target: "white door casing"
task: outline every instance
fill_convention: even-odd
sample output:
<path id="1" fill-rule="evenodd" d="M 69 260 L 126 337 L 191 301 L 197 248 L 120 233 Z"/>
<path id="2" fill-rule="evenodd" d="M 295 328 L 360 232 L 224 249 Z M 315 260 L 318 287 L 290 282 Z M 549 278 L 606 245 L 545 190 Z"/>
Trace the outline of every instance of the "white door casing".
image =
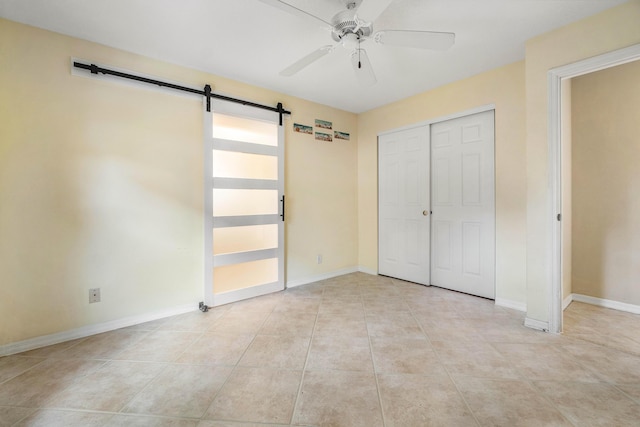
<path id="1" fill-rule="evenodd" d="M 379 136 L 378 144 L 379 160 L 379 273 L 385 275 L 425 285 L 429 285 L 430 241 L 429 216 L 429 152 L 428 127 L 424 126 Z"/>
<path id="2" fill-rule="evenodd" d="M 431 284 L 437 286 L 488 298 L 495 299 L 495 251 L 494 142 L 494 110 L 431 124 L 431 169 L 432 207 Z"/>
<path id="3" fill-rule="evenodd" d="M 549 312 L 549 320 L 545 322 L 527 317 L 524 325 L 536 329 L 548 330 L 553 333 L 562 333 L 563 322 L 562 263 L 562 226 L 561 217 L 562 211 L 561 130 L 562 95 L 561 86 L 563 80 L 602 70 L 634 61 L 640 60 L 640 43 L 623 48 L 608 52 L 549 70 L 547 91 L 548 99 L 548 163 L 547 210 L 548 214 L 547 221 L 548 245 L 546 249 L 546 266 L 548 270 L 548 285 L 547 293 Z"/>

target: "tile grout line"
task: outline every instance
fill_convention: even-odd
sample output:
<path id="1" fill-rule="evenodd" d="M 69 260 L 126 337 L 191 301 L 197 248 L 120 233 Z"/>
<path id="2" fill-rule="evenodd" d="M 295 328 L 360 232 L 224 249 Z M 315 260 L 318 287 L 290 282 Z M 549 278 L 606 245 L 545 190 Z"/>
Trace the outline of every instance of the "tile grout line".
<path id="1" fill-rule="evenodd" d="M 138 392 L 133 395 L 133 397 L 124 403 L 116 413 L 121 413 L 128 405 L 131 402 L 156 378 L 163 372 L 159 369 L 158 373 L 148 380 L 141 388 Z M 145 338 L 141 336 L 141 338 L 132 343 L 130 343 L 118 352 L 111 356 L 100 368 L 101 369 L 107 365 L 111 363 L 112 364 L 115 362 L 122 362 L 124 361 L 113 358 L 121 354 L 129 347 L 131 347 L 137 344 Z M 135 361 L 128 361 L 128 363 L 150 363 L 147 361 L 133 360 Z M 163 362 L 159 362 L 166 366 L 169 363 Z M 147 331 L 147 336 L 153 332 L 151 331 Z M 151 363 L 157 363 L 156 361 Z"/>
<path id="2" fill-rule="evenodd" d="M 509 366 L 516 371 L 519 377 L 518 381 L 526 383 L 554 409 L 558 412 L 558 414 L 570 424 L 575 427 L 581 427 L 576 425 L 558 408 L 553 400 L 545 394 L 533 383 L 536 381 L 527 376 L 512 362 L 512 358 L 506 356 L 495 346 L 498 344 L 532 345 L 533 344 L 535 345 L 539 343 L 528 343 L 508 341 L 508 342 L 501 341 L 499 342 L 488 342 L 489 345 L 499 354 L 504 358 Z M 541 344 L 544 345 L 552 346 L 548 344 Z M 555 345 L 552 347 L 555 349 Z"/>
<path id="3" fill-rule="evenodd" d="M 225 366 L 230 367 L 227 365 L 193 364 L 194 363 L 180 363 L 176 362 L 184 353 L 209 332 L 208 327 L 199 332 L 199 336 L 193 340 L 190 344 L 185 347 L 184 350 L 171 361 L 167 362 L 151 362 L 152 363 L 161 363 L 167 366 Z M 148 388 L 150 384 L 158 378 L 163 373 L 160 372 L 148 382 L 129 400 L 121 407 L 117 414 L 144 416 L 161 416 L 157 414 L 139 413 L 129 413 L 123 412 L 142 392 Z M 197 331 L 168 329 L 165 331 L 178 332 L 193 332 L 197 333 Z M 220 389 L 225 385 L 235 368 L 235 365 L 226 379 Z M 201 420 L 203 415 L 205 415 L 211 404 L 207 408 L 201 416 L 193 419 Z M 230 309 L 225 309 L 225 311 L 222 315 L 215 319 L 213 319 L 214 321 L 224 316 Z M 214 395 L 211 401 L 212 404 L 220 390 L 214 394 Z M 151 363 L 149 361 L 136 361 L 139 362 Z M 160 325 L 156 331 L 160 330 Z M 132 362 L 136 362 L 135 360 L 131 360 Z M 203 315 L 207 315 L 204 312 Z"/>
<path id="4" fill-rule="evenodd" d="M 294 403 L 292 414 L 290 419 L 289 424 L 293 424 L 297 414 L 300 397 L 302 393 L 302 389 L 304 382 L 307 366 L 309 361 L 309 357 L 315 334 L 320 308 L 322 301 L 324 297 L 324 285 L 320 299 L 320 305 L 318 306 L 318 310 L 315 315 L 315 319 L 311 334 L 309 341 L 307 352 L 304 365 L 302 371 L 301 375 L 300 382 Z"/>
<path id="5" fill-rule="evenodd" d="M 161 375 L 163 371 L 159 371 L 157 375 L 152 378 L 130 399 L 119 409 L 118 414 L 124 414 L 144 416 L 149 416 L 149 414 L 132 413 L 122 412 L 142 393 Z M 203 337 L 207 330 L 206 328 L 200 332 L 200 335 L 196 338 L 179 353 L 172 361 L 166 362 L 150 362 L 153 363 L 161 363 L 167 366 L 174 366 L 178 364 L 174 362 L 178 359 L 196 342 Z M 160 328 L 164 323 L 168 323 L 170 321 L 168 320 L 160 324 L 154 329 L 149 332 L 152 334 L 161 330 Z M 192 332 L 190 331 L 178 331 L 169 329 L 166 331 L 187 332 Z M 149 361 L 142 361 L 138 360 L 137 362 L 145 362 L 149 363 Z"/>
<path id="6" fill-rule="evenodd" d="M 69 412 L 75 413 L 96 414 L 111 415 L 110 419 L 116 416 L 122 416 L 134 418 L 136 417 L 145 418 L 180 420 L 198 421 L 201 419 L 197 417 L 174 416 L 157 414 L 135 413 L 126 413 L 93 409 L 74 408 L 62 407 L 40 407 L 36 408 L 29 408 L 34 410 L 32 413 L 22 418 L 11 426 L 15 426 L 38 411 L 46 411 Z"/>
<path id="7" fill-rule="evenodd" d="M 74 357 L 74 358 L 63 359 L 53 358 L 48 358 L 44 360 L 41 364 L 49 360 L 59 362 L 68 360 L 72 360 L 86 362 L 101 362 L 95 369 L 69 381 L 68 384 L 64 385 L 58 392 L 63 392 L 72 387 L 80 378 L 84 378 L 88 375 L 95 373 L 101 369 L 109 363 L 110 359 L 103 359 L 81 358 Z M 38 406 L 33 408 L 37 411 L 42 410 L 47 410 L 51 408 L 44 406 L 38 405 Z M 78 411 L 74 408 L 67 408 L 65 409 L 59 409 L 61 410 Z M 39 364 L 35 366 L 39 366 Z"/>
<path id="8" fill-rule="evenodd" d="M 163 370 L 159 370 L 157 374 L 151 378 L 142 386 L 140 390 L 136 393 L 127 401 L 121 406 L 117 413 L 122 414 L 126 414 L 123 411 L 145 390 L 148 388 L 151 383 L 162 374 Z M 166 367 L 172 364 L 169 362 L 150 362 L 153 363 L 162 363 Z M 140 364 L 140 362 L 145 363 L 150 363 L 146 361 L 134 361 Z"/>
<path id="9" fill-rule="evenodd" d="M 640 406 L 640 399 L 637 399 L 630 395 L 619 387 L 619 384 L 615 383 L 611 385 L 620 392 L 627 397 L 633 402 L 637 405 Z"/>
<path id="10" fill-rule="evenodd" d="M 590 341 L 584 338 L 578 337 L 574 335 L 564 335 L 564 331 L 561 335 L 571 339 L 578 340 L 582 343 L 585 343 L 600 347 L 609 351 L 615 351 L 626 354 L 631 356 L 640 358 L 640 354 L 633 351 L 629 351 L 620 348 L 607 346 L 608 345 L 598 342 Z M 599 335 L 606 336 L 606 334 L 602 333 L 590 332 L 594 335 Z M 585 333 L 580 335 L 586 335 Z"/>
<path id="11" fill-rule="evenodd" d="M 117 414 L 116 412 L 95 410 L 91 410 L 78 408 L 71 408 L 49 407 L 40 407 L 36 408 L 30 408 L 35 410 L 11 425 L 16 426 L 20 425 L 20 423 L 36 413 L 40 411 L 49 411 L 68 412 L 77 413 L 98 414 L 111 415 L 110 420 Z"/>
<path id="12" fill-rule="evenodd" d="M 49 359 L 45 358 L 41 358 L 43 359 L 39 362 L 33 365 L 22 371 L 21 371 L 14 375 L 2 381 L 0 381 L 0 386 L 1 386 L 19 376 L 22 375 L 38 366 L 45 362 L 45 361 Z M 11 356 L 5 356 L 8 357 L 13 357 Z M 31 357 L 34 358 L 36 357 Z"/>
<path id="13" fill-rule="evenodd" d="M 368 339 L 370 355 L 372 363 L 374 380 L 375 380 L 376 388 L 382 419 L 383 427 L 387 426 L 386 425 L 386 415 L 384 410 L 384 406 L 382 400 L 382 394 L 381 394 L 379 382 L 375 359 L 373 351 L 373 347 L 369 330 L 369 325 L 366 319 L 366 311 L 364 307 L 364 300 L 362 300 L 363 307 L 363 311 L 365 314 L 365 325 L 367 329 L 367 339 Z"/>
<path id="14" fill-rule="evenodd" d="M 481 424 L 476 415 L 470 406 L 467 400 L 464 396 L 457 384 L 454 380 L 449 370 L 445 364 L 444 364 L 440 355 L 433 346 L 431 339 L 424 329 L 421 323 L 415 317 L 413 311 L 409 305 L 409 311 L 419 327 L 422 332 L 426 337 L 437 359 L 442 366 L 447 376 L 451 382 L 454 386 L 458 394 L 464 403 L 465 406 L 473 418 L 477 426 L 480 427 Z"/>
<path id="15" fill-rule="evenodd" d="M 199 336 L 183 349 L 171 363 L 175 364 L 177 360 L 181 357 L 190 349 L 209 331 L 209 328 L 205 328 L 205 329 L 201 331 Z M 215 321 L 224 316 L 229 310 L 230 309 L 226 308 L 224 313 L 220 314 L 222 315 L 217 318 L 212 320 L 214 320 Z M 215 310 L 215 306 L 214 308 L 211 310 Z"/>
<path id="16" fill-rule="evenodd" d="M 558 412 L 567 422 L 575 427 L 581 427 L 580 425 L 576 425 L 555 403 L 553 399 L 549 396 L 548 396 L 541 390 L 535 385 L 535 381 L 526 377 L 525 382 L 529 384 L 537 393 L 540 396 Z"/>
<path id="17" fill-rule="evenodd" d="M 597 383 L 602 384 L 610 385 L 616 387 L 618 383 L 605 378 L 593 368 L 589 367 L 589 366 L 582 363 L 580 358 L 574 358 L 576 359 L 571 361 L 581 368 L 594 375 L 598 379 Z M 564 346 L 562 344 L 558 344 L 559 348 Z M 612 349 L 606 349 L 610 351 Z M 625 352 L 621 353 L 629 354 Z M 554 350 L 556 347 L 554 345 Z M 585 342 L 589 343 L 588 341 Z M 635 399 L 634 400 L 635 403 Z"/>
<path id="18" fill-rule="evenodd" d="M 10 425 L 12 426 L 18 426 L 19 424 L 20 423 L 40 410 L 40 408 L 31 408 L 34 409 L 31 413 L 29 413 L 18 420 L 14 423 Z"/>
<path id="19" fill-rule="evenodd" d="M 366 309 L 364 306 L 364 298 L 362 299 L 363 307 L 363 311 L 365 314 L 365 324 L 367 328 L 367 333 L 369 345 L 370 354 L 372 362 L 374 378 L 375 380 L 379 403 L 382 417 L 383 427 L 385 427 L 387 423 L 387 417 L 385 413 L 383 402 L 382 395 L 380 388 L 378 374 L 373 350 L 372 337 L 369 330 L 369 325 L 366 319 Z M 393 279 L 390 278 L 389 286 L 395 286 Z M 404 297 L 400 294 L 400 299 L 406 304 Z M 419 323 L 415 319 L 412 314 L 412 317 L 420 327 L 422 331 L 422 329 Z M 407 306 L 410 312 L 410 307 L 407 305 Z"/>
<path id="20" fill-rule="evenodd" d="M 251 341 L 244 350 L 235 363 L 232 368 L 229 374 L 225 380 L 217 391 L 213 396 L 209 404 L 203 413 L 198 419 L 202 421 L 206 421 L 204 418 L 213 405 L 218 395 L 222 391 L 233 375 L 238 367 L 238 365 L 246 353 L 253 343 L 259 332 L 262 328 L 275 309 L 275 305 L 274 307 L 264 319 L 260 326 L 252 337 Z M 245 422 L 243 421 L 235 420 L 232 422 Z M 236 302 L 229 304 L 232 306 L 236 304 Z M 228 308 L 225 314 L 227 314 L 230 310 Z M 215 366 L 226 366 L 224 365 L 212 365 Z M 241 334 L 232 334 L 235 335 L 243 335 Z M 204 334 L 206 331 L 202 333 Z"/>

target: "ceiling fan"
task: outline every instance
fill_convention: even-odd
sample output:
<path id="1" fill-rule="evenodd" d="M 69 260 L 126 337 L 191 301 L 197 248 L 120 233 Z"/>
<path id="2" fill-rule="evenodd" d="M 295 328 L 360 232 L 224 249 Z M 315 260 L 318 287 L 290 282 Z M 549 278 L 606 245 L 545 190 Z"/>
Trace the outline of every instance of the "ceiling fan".
<path id="1" fill-rule="evenodd" d="M 446 50 L 454 44 L 456 34 L 448 32 L 418 31 L 412 30 L 381 30 L 374 33 L 373 22 L 388 7 L 392 0 L 343 0 L 346 9 L 339 12 L 329 22 L 297 7 L 280 0 L 259 0 L 265 3 L 294 15 L 314 22 L 322 27 L 328 28 L 335 43 L 331 45 L 322 46 L 282 70 L 279 74 L 283 76 L 292 76 L 326 55 L 334 51 L 337 46 L 341 45 L 346 49 L 351 51 L 351 61 L 357 77 L 361 84 L 367 86 L 375 84 L 377 80 L 366 52 L 360 45 L 370 39 L 379 44 L 384 45 L 434 50 Z M 369 17 L 373 21 L 366 21 L 360 16 Z"/>

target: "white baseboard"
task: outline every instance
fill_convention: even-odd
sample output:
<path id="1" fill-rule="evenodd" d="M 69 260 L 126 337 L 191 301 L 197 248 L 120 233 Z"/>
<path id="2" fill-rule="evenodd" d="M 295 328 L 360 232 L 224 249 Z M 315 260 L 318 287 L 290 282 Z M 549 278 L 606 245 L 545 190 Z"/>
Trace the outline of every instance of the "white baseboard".
<path id="1" fill-rule="evenodd" d="M 83 338 L 93 335 L 135 325 L 176 315 L 198 310 L 198 304 L 196 303 L 174 307 L 150 313 L 123 318 L 97 324 L 90 325 L 70 330 L 21 341 L 0 346 L 0 356 L 4 356 L 23 352 L 76 339 Z"/>
<path id="2" fill-rule="evenodd" d="M 546 321 L 542 321 L 526 317 L 524 323 L 525 326 L 534 329 L 539 330 L 544 332 L 548 332 L 549 330 L 549 323 Z"/>
<path id="3" fill-rule="evenodd" d="M 565 298 L 564 299 L 562 305 L 562 310 L 564 311 L 570 305 L 573 300 L 573 295 L 575 294 L 570 294 Z"/>
<path id="4" fill-rule="evenodd" d="M 523 312 L 526 312 L 527 308 L 527 307 L 526 303 L 523 303 L 515 301 L 499 298 L 495 298 L 495 305 Z"/>
<path id="5" fill-rule="evenodd" d="M 360 271 L 357 267 L 349 267 L 346 268 L 313 276 L 292 280 L 287 281 L 287 288 L 291 288 L 315 282 L 332 278 L 343 275 Z"/>
<path id="6" fill-rule="evenodd" d="M 375 270 L 373 270 L 363 266 L 358 266 L 358 271 L 361 272 L 372 275 L 378 275 L 378 272 Z"/>
<path id="7" fill-rule="evenodd" d="M 575 294 L 571 294 L 572 300 L 575 301 L 585 303 L 602 307 L 631 313 L 636 314 L 640 314 L 640 306 L 638 305 L 631 304 L 605 299 L 574 293 Z"/>

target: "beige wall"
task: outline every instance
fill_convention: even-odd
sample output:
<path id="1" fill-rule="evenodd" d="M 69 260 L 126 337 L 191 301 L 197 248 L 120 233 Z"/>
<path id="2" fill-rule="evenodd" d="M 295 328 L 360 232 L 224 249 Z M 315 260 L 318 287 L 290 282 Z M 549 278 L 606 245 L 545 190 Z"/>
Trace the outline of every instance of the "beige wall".
<path id="1" fill-rule="evenodd" d="M 0 118 L 0 279 L 0 345 L 102 322 L 198 302 L 202 297 L 202 231 L 201 102 L 196 99 L 70 75 L 71 55 L 199 87 L 210 82 L 216 91 L 268 104 L 282 102 L 295 113 L 287 126 L 286 188 L 289 218 L 286 231 L 288 282 L 298 282 L 358 265 L 370 271 L 377 271 L 377 133 L 488 104 L 496 104 L 496 152 L 497 298 L 528 305 L 528 318 L 548 321 L 548 240 L 551 221 L 547 212 L 547 70 L 640 42 L 640 0 L 633 1 L 528 41 L 526 59 L 356 116 L 349 113 L 226 79 L 0 19 Z M 351 132 L 351 142 L 319 143 L 308 136 L 291 132 L 292 121 L 311 125 L 316 117 L 332 121 L 336 129 Z M 87 305 L 89 287 L 102 287 L 103 303 Z M 324 255 L 324 264 L 316 265 L 316 254 Z"/>
<path id="2" fill-rule="evenodd" d="M 357 266 L 357 115 L 250 86 L 249 85 L 0 19 L 0 218 L 0 345 L 187 304 L 195 305 L 203 298 L 202 99 L 70 75 L 70 56 L 78 57 L 199 87 L 209 82 L 217 92 L 272 105 L 280 101 L 294 114 L 286 124 L 287 278 L 290 282 Z M 335 129 L 352 133 L 350 142 L 321 143 L 306 135 L 291 132 L 293 121 L 312 125 L 315 118 L 333 121 Z M 102 303 L 88 305 L 88 288 L 102 288 Z M 317 253 L 324 254 L 324 264 L 316 265 Z"/>
<path id="3" fill-rule="evenodd" d="M 287 252 L 286 257 L 288 282 L 311 279 L 319 275 L 347 268 L 357 268 L 358 263 L 357 188 L 357 115 L 302 100 L 283 97 L 294 114 L 287 127 L 286 187 L 287 221 L 286 232 Z M 336 141 L 329 143 L 314 140 L 312 136 L 292 132 L 292 122 L 313 125 L 316 118 L 332 121 L 335 129 L 350 132 L 350 141 Z M 323 263 L 318 265 L 315 258 L 319 254 L 323 254 Z"/>
<path id="4" fill-rule="evenodd" d="M 632 304 L 640 305 L 640 202 L 640 170 L 637 163 L 640 158 L 640 115 L 640 61 L 630 63 L 572 79 L 574 144 L 573 151 L 574 212 L 573 255 L 573 292 L 580 294 Z"/>
<path id="5" fill-rule="evenodd" d="M 359 115 L 358 170 L 359 265 L 377 272 L 377 135 L 381 132 L 467 110 L 487 104 L 495 104 L 496 136 L 496 287 L 496 297 L 525 305 L 525 234 L 526 193 L 525 156 L 525 105 L 524 92 L 525 78 L 523 62 L 518 62 L 463 80 L 459 81 Z"/>
<path id="6" fill-rule="evenodd" d="M 562 270 L 562 290 L 563 300 L 570 296 L 572 292 L 572 224 L 573 220 L 572 213 L 572 87 L 571 80 L 568 79 L 561 82 L 561 97 L 562 101 L 561 110 L 561 175 L 562 186 L 561 190 L 562 196 L 562 262 L 561 266 Z"/>
<path id="7" fill-rule="evenodd" d="M 552 218 L 549 214 L 547 193 L 548 179 L 547 104 L 547 74 L 550 69 L 631 45 L 640 43 L 640 0 L 633 0 L 622 5 L 530 40 L 526 44 L 526 74 L 527 184 L 527 318 L 547 322 L 550 317 L 549 309 L 550 273 L 549 255 Z"/>

